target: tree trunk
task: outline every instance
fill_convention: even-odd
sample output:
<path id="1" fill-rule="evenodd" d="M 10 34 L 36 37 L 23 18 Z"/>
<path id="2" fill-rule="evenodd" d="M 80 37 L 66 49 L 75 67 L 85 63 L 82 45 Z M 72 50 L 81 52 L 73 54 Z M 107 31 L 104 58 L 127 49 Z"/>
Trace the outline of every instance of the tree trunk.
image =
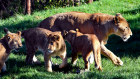
<path id="1" fill-rule="evenodd" d="M 26 9 L 28 10 L 26 10 L 28 15 L 32 14 L 31 13 L 31 0 L 26 0 L 26 7 L 27 5 Z"/>
<path id="2" fill-rule="evenodd" d="M 93 1 L 94 0 L 89 0 L 88 3 L 92 3 Z"/>

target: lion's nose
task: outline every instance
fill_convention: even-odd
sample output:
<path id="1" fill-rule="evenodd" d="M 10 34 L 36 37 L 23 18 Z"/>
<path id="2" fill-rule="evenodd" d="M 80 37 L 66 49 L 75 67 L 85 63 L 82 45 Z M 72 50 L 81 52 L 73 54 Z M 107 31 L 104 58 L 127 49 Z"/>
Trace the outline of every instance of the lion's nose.
<path id="1" fill-rule="evenodd" d="M 22 47 L 22 45 L 17 45 L 20 47 Z"/>
<path id="2" fill-rule="evenodd" d="M 131 36 L 133 35 L 131 31 L 130 37 Z"/>
<path id="3" fill-rule="evenodd" d="M 126 37 L 123 38 L 126 39 Z"/>

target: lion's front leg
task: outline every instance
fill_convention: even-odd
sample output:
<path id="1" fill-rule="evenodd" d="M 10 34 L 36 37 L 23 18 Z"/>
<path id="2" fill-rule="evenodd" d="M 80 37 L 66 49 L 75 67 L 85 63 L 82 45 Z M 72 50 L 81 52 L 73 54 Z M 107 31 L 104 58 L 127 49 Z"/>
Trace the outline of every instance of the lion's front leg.
<path id="1" fill-rule="evenodd" d="M 64 55 L 60 55 L 60 57 L 62 60 L 62 64 L 59 65 L 59 68 L 62 68 L 66 66 L 67 64 L 67 60 L 66 51 L 62 54 Z"/>
<path id="2" fill-rule="evenodd" d="M 7 70 L 5 62 L 4 64 L 1 71 L 4 72 Z"/>
<path id="3" fill-rule="evenodd" d="M 0 72 L 1 74 L 2 70 L 4 63 L 1 62 L 0 65 Z"/>
<path id="4" fill-rule="evenodd" d="M 110 59 L 111 59 L 111 60 L 115 65 L 122 66 L 123 64 L 123 63 L 119 57 L 118 57 L 114 54 L 112 53 L 114 52 L 112 52 L 106 48 L 102 43 L 101 45 L 101 52 L 102 54 Z"/>
<path id="5" fill-rule="evenodd" d="M 50 54 L 45 53 L 44 55 L 45 67 L 48 72 L 52 72 L 52 64 L 50 58 L 52 58 L 48 55 Z"/>

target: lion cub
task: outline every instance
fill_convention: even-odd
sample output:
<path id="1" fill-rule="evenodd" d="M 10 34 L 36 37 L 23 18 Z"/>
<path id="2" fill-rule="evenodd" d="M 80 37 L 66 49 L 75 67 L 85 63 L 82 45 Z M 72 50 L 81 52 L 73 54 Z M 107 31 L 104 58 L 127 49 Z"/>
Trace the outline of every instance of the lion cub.
<path id="1" fill-rule="evenodd" d="M 95 36 L 97 35 L 91 34 L 83 34 L 76 29 L 76 31 L 72 30 L 68 31 L 70 32 L 64 31 L 64 38 L 71 44 L 72 50 L 72 61 L 70 61 L 74 64 L 76 64 L 77 59 L 78 55 L 78 54 L 82 54 L 83 59 L 85 63 L 85 71 L 88 71 L 90 67 L 90 64 L 94 63 L 92 62 L 95 61 L 95 66 L 98 70 L 102 70 L 101 63 L 100 48 L 100 43 L 97 37 Z M 93 58 L 94 56 L 94 60 Z"/>
<path id="2" fill-rule="evenodd" d="M 21 32 L 19 31 L 16 33 L 12 33 L 7 29 L 5 27 L 4 32 L 7 34 L 2 38 L 0 40 L 0 72 L 3 71 L 3 72 L 6 71 L 6 66 L 5 61 L 7 60 L 11 50 L 16 49 L 20 47 L 22 47 L 21 36 Z"/>
<path id="3" fill-rule="evenodd" d="M 36 57 L 35 56 L 35 52 L 37 49 L 43 52 L 44 54 L 45 66 L 47 70 L 47 71 L 52 72 L 52 68 L 51 59 L 52 56 L 58 56 L 63 60 L 61 65 L 59 65 L 59 68 L 64 68 L 62 67 L 66 66 L 67 62 L 66 51 L 66 47 L 65 40 L 64 42 L 62 35 L 61 37 L 61 32 L 52 32 L 48 30 L 41 28 L 33 28 L 23 31 L 22 32 L 22 36 L 25 40 L 27 51 L 26 63 L 36 63 L 37 61 Z"/>

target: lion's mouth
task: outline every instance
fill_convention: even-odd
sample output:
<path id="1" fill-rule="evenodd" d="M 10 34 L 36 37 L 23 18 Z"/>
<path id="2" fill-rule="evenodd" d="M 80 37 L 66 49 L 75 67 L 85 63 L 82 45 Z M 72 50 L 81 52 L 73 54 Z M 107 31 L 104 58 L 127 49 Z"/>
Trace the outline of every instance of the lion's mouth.
<path id="1" fill-rule="evenodd" d="M 55 52 L 49 49 L 48 50 L 49 53 Z"/>
<path id="2" fill-rule="evenodd" d="M 12 49 L 16 52 L 20 51 L 19 50 L 19 48 Z"/>
<path id="3" fill-rule="evenodd" d="M 122 40 L 125 42 L 127 42 L 130 37 L 124 37 L 126 36 L 122 37 Z"/>
<path id="4" fill-rule="evenodd" d="M 20 46 L 21 47 L 17 46 L 15 46 L 11 49 L 14 50 L 16 52 L 17 52 L 21 49 L 19 48 L 23 48 Z"/>

